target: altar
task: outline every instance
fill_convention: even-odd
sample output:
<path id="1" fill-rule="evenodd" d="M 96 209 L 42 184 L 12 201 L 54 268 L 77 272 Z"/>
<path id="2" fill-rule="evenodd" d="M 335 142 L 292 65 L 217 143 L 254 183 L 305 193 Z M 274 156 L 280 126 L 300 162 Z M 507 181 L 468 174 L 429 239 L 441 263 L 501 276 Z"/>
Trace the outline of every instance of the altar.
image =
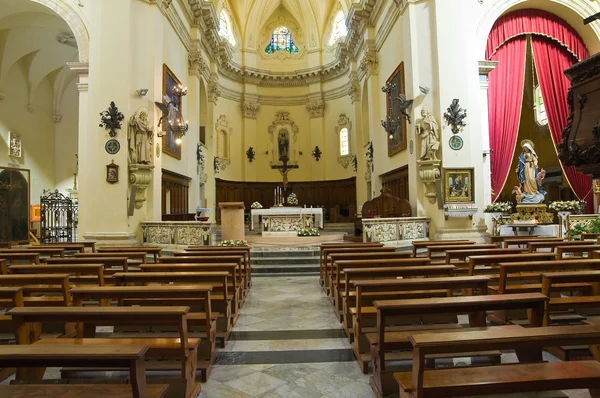
<path id="1" fill-rule="evenodd" d="M 282 207 L 275 207 L 267 209 L 251 209 L 251 222 L 250 229 L 254 230 L 255 225 L 262 225 L 262 236 L 267 236 L 290 237 L 297 236 L 297 230 L 301 228 L 315 228 L 313 227 L 323 228 L 323 208 Z M 259 216 L 262 216 L 262 222 L 259 222 Z"/>

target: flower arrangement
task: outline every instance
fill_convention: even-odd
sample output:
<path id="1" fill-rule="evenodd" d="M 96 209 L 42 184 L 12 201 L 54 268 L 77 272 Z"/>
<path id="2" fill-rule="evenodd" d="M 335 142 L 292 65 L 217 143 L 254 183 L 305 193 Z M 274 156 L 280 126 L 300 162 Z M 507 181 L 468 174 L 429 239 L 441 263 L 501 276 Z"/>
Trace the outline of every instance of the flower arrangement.
<path id="1" fill-rule="evenodd" d="M 291 205 L 298 205 L 299 202 L 298 201 L 297 197 L 295 193 L 291 193 L 288 197 L 287 199 L 287 203 Z"/>
<path id="2" fill-rule="evenodd" d="M 485 213 L 506 213 L 512 211 L 512 203 L 510 202 L 496 202 L 486 206 L 484 210 Z"/>
<path id="3" fill-rule="evenodd" d="M 548 210 L 557 212 L 562 211 L 571 211 L 576 212 L 580 210 L 581 210 L 581 205 L 579 201 L 554 201 L 548 206 Z"/>
<path id="4" fill-rule="evenodd" d="M 299 228 L 297 231 L 297 236 L 320 236 L 320 232 L 319 232 L 318 228 Z"/>
<path id="5" fill-rule="evenodd" d="M 221 242 L 220 242 L 218 246 L 226 246 L 230 247 L 237 246 L 248 246 L 248 244 L 246 240 L 225 240 Z"/>
<path id="6" fill-rule="evenodd" d="M 255 202 L 251 204 L 251 209 L 261 209 L 264 207 L 257 201 L 255 201 Z"/>

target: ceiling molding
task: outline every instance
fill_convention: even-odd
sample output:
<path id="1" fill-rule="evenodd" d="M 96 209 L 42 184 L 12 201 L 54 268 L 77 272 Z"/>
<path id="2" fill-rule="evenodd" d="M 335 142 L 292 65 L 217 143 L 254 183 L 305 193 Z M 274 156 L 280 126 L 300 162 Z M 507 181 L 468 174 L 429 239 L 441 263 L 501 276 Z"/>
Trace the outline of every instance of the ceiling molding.
<path id="1" fill-rule="evenodd" d="M 219 18 L 212 2 L 206 2 L 202 0 L 187 0 L 190 6 L 190 10 L 196 19 L 202 32 L 202 47 L 206 50 L 207 54 L 217 66 L 219 71 L 222 75 L 239 82 L 255 84 L 259 86 L 270 87 L 287 87 L 300 86 L 333 80 L 348 74 L 351 58 L 356 58 L 358 49 L 362 43 L 365 30 L 372 25 L 372 14 L 375 7 L 382 0 L 362 0 L 358 3 L 352 3 L 347 16 L 348 33 L 344 42 L 338 44 L 335 51 L 334 61 L 322 66 L 288 72 L 280 72 L 243 66 L 234 61 L 231 47 L 218 36 L 218 24 Z"/>

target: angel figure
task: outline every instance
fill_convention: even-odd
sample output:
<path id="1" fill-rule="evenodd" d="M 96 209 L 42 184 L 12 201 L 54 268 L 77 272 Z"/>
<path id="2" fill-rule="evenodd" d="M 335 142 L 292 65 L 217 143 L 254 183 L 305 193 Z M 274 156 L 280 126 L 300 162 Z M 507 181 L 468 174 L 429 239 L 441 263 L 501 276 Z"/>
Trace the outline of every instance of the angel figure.
<path id="1" fill-rule="evenodd" d="M 178 110 L 178 106 L 177 102 L 172 100 L 169 96 L 165 95 L 164 98 L 168 104 L 166 104 L 159 102 L 155 102 L 155 105 L 162 111 L 162 115 L 159 119 L 158 124 L 159 128 L 165 120 L 170 124 L 175 123 Z"/>

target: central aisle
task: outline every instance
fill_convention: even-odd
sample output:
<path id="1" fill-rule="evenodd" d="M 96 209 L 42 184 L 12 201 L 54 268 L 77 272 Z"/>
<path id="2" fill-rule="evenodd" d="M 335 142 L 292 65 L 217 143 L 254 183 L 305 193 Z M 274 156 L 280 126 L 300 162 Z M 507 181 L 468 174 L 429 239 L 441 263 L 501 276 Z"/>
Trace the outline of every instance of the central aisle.
<path id="1" fill-rule="evenodd" d="M 220 350 L 218 358 L 207 383 L 203 384 L 201 398 L 252 397 L 308 397 L 313 398 L 332 397 L 374 397 L 368 382 L 368 376 L 362 374 L 329 301 L 320 288 L 317 276 L 294 276 L 290 277 L 254 277 L 252 287 L 230 339 L 225 349 Z"/>

